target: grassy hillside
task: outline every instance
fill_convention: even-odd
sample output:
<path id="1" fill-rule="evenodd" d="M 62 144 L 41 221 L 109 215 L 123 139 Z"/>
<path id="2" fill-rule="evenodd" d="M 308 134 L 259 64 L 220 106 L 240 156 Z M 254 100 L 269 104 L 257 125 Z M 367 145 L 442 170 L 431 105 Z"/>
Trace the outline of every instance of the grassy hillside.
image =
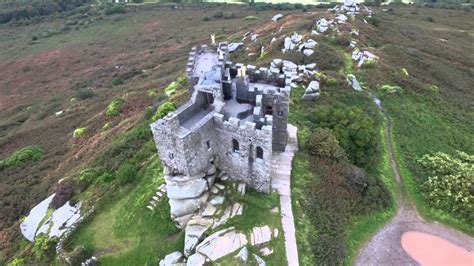
<path id="1" fill-rule="evenodd" d="M 267 45 L 280 27 L 269 20 L 276 11 L 228 5 L 181 6 L 177 10 L 168 5 L 127 6 L 124 13 L 108 13 L 103 7 L 46 16 L 31 23 L 0 24 L 0 163 L 0 185 L 0 253 L 0 264 L 15 256 L 37 264 L 30 244 L 19 233 L 19 220 L 37 203 L 52 193 L 58 180 L 65 177 L 78 183 L 74 199 L 81 200 L 84 210 L 95 206 L 96 210 L 66 245 L 69 251 L 80 245 L 85 245 L 87 255 L 101 255 L 100 262 L 106 265 L 127 264 L 155 264 L 165 253 L 182 248 L 183 236 L 171 223 L 166 202 L 160 202 L 160 211 L 150 212 L 144 206 L 163 179 L 148 126 L 157 106 L 167 101 L 180 105 L 189 98 L 189 92 L 181 87 L 168 99 L 165 93 L 166 86 L 182 75 L 188 52 L 193 45 L 208 43 L 211 32 L 220 40 L 237 41 L 248 30 L 259 30 L 261 35 L 248 51 L 241 51 L 231 55 L 234 61 L 266 65 L 275 57 L 310 63 L 292 53 L 282 54 L 277 41 L 265 56 L 259 57 L 260 45 Z M 472 110 L 473 96 L 470 92 L 474 79 L 474 22 L 472 13 L 443 9 L 393 7 L 387 13 L 377 9 L 377 18 L 366 24 L 361 19 L 354 22 L 361 34 L 359 39 L 381 58 L 372 68 L 353 68 L 347 48 L 330 38 L 314 37 L 321 44 L 311 60 L 315 60 L 326 76 L 321 98 L 314 102 L 300 101 L 304 88 L 294 89 L 290 105 L 290 122 L 298 126 L 300 149 L 294 160 L 292 179 L 293 204 L 301 265 L 315 265 L 337 258 L 338 262 L 349 264 L 362 244 L 394 214 L 394 184 L 383 136 L 385 122 L 368 94 L 353 91 L 347 84 L 345 74 L 354 73 L 365 88 L 380 97 L 393 124 L 393 139 L 408 191 L 422 214 L 472 234 L 473 223 L 429 205 L 421 193 L 420 185 L 428 178 L 417 161 L 422 155 L 440 151 L 451 154 L 458 150 L 473 154 L 474 114 Z M 263 197 L 251 193 L 248 198 L 249 216 L 234 220 L 233 224 L 243 230 L 266 223 L 280 229 L 279 220 L 268 211 L 277 204 L 274 196 Z M 301 9 L 282 12 L 288 15 L 280 34 L 306 33 L 326 9 L 314 9 L 304 13 Z M 316 154 L 311 143 L 321 128 L 329 128 L 338 143 L 330 148 L 344 154 L 344 160 L 329 160 Z M 383 89 L 383 85 L 400 86 L 401 92 L 392 94 Z M 282 254 L 281 238 L 271 244 Z M 273 255 L 267 262 L 277 265 L 280 261 Z M 214 16 L 222 10 L 227 16 Z"/>

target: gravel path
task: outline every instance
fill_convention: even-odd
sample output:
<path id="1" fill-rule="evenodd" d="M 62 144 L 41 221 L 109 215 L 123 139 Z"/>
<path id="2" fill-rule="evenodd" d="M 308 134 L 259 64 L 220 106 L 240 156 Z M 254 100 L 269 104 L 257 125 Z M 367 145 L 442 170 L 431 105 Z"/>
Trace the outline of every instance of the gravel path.
<path id="1" fill-rule="evenodd" d="M 290 187 L 291 167 L 293 157 L 297 149 L 297 141 L 296 134 L 298 129 L 294 126 L 288 124 L 288 143 L 284 152 L 278 153 L 275 152 L 272 156 L 272 174 L 273 178 L 272 183 L 272 188 L 280 194 L 280 208 L 282 221 L 282 225 L 285 242 L 285 248 L 288 265 L 293 266 L 299 266 L 298 258 L 298 254 L 296 242 L 294 220 L 291 202 L 291 191 Z"/>
<path id="2" fill-rule="evenodd" d="M 426 222 L 418 213 L 415 206 L 405 201 L 403 179 L 400 173 L 399 168 L 395 159 L 391 139 L 391 121 L 382 107 L 380 100 L 374 97 L 374 100 L 387 121 L 387 126 L 385 130 L 385 135 L 388 147 L 389 159 L 398 185 L 397 204 L 399 208 L 395 217 L 378 232 L 371 239 L 361 250 L 355 261 L 355 265 L 419 265 L 404 250 L 401 245 L 401 238 L 402 234 L 408 231 L 417 231 L 434 235 L 445 239 L 470 251 L 474 250 L 474 238 L 436 222 Z"/>

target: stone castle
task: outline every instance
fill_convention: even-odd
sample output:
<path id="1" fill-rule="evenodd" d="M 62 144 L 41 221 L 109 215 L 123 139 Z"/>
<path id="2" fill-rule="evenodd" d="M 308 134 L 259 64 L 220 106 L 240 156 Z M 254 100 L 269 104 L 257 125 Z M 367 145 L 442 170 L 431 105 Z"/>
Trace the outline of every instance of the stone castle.
<path id="1" fill-rule="evenodd" d="M 271 189 L 272 178 L 270 174 L 272 151 L 284 151 L 287 140 L 287 126 L 291 76 L 295 74 L 285 69 L 283 65 L 278 69 L 257 68 L 251 65 L 235 64 L 227 60 L 229 55 L 227 43 L 219 43 L 218 45 L 194 47 L 190 53 L 186 71 L 189 85 L 193 90 L 191 99 L 177 110 L 169 114 L 151 125 L 159 156 L 164 166 L 167 192 L 170 203 L 172 218 L 182 226 L 186 224 L 186 220 L 208 200 L 210 190 L 216 179 L 224 172 L 229 178 L 244 182 L 250 187 L 260 192 L 269 193 Z"/>

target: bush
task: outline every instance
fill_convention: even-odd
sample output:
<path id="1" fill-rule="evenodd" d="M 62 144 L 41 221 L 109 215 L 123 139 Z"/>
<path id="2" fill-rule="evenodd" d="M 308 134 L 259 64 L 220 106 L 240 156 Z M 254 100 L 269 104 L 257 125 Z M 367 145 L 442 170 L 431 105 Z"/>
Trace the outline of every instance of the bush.
<path id="1" fill-rule="evenodd" d="M 35 241 L 33 245 L 32 252 L 36 259 L 42 262 L 50 262 L 54 257 L 56 253 L 55 249 L 58 241 L 56 237 L 50 238 L 46 235 L 42 234 L 40 234 L 35 237 Z"/>
<path id="2" fill-rule="evenodd" d="M 85 134 L 86 130 L 86 128 L 84 127 L 80 127 L 82 128 L 78 128 L 74 130 L 73 135 L 74 138 L 83 136 Z"/>
<path id="3" fill-rule="evenodd" d="M 124 6 L 119 4 L 114 4 L 116 5 L 109 5 L 106 7 L 104 12 L 106 15 L 117 14 L 125 13 L 126 11 Z"/>
<path id="4" fill-rule="evenodd" d="M 114 99 L 107 107 L 106 112 L 106 116 L 113 117 L 117 116 L 119 115 L 121 111 L 121 107 L 125 102 L 126 101 L 122 98 L 121 97 Z"/>
<path id="5" fill-rule="evenodd" d="M 205 16 L 200 20 L 205 21 L 210 21 L 210 18 L 206 16 Z"/>
<path id="6" fill-rule="evenodd" d="M 152 119 L 154 121 L 155 121 L 164 117 L 170 112 L 171 112 L 177 109 L 177 107 L 175 103 L 173 102 L 168 102 L 161 104 L 158 108 L 155 114 Z"/>
<path id="7" fill-rule="evenodd" d="M 338 161 L 347 160 L 347 156 L 344 151 L 340 146 L 339 143 L 333 134 L 332 130 L 327 128 L 316 128 L 313 132 L 308 142 L 309 151 L 312 155 L 317 157 L 324 158 L 334 161 Z"/>
<path id="8" fill-rule="evenodd" d="M 113 85 L 115 86 L 124 84 L 124 80 L 122 78 L 118 77 L 117 78 L 113 78 L 112 81 L 112 85 Z"/>
<path id="9" fill-rule="evenodd" d="M 212 17 L 215 18 L 221 18 L 225 15 L 224 14 L 222 11 L 218 11 L 214 13 Z"/>
<path id="10" fill-rule="evenodd" d="M 313 123 L 319 127 L 328 128 L 332 129 L 334 135 L 347 154 L 350 160 L 358 166 L 368 166 L 374 163 L 378 157 L 379 149 L 379 134 L 376 123 L 371 117 L 364 113 L 362 109 L 356 107 L 350 108 L 344 108 L 336 106 L 319 108 L 309 118 Z"/>
<path id="11" fill-rule="evenodd" d="M 0 170 L 2 170 L 11 167 L 17 167 L 25 164 L 29 162 L 32 162 L 41 160 L 42 156 L 43 156 L 44 152 L 43 148 L 39 146 L 30 146 L 26 147 L 16 151 L 8 157 L 8 158 L 4 160 L 0 160 Z"/>
<path id="12" fill-rule="evenodd" d="M 75 98 L 82 100 L 88 99 L 93 97 L 95 96 L 95 92 L 90 88 L 80 88 L 82 89 L 78 89 L 75 94 Z"/>
<path id="13" fill-rule="evenodd" d="M 431 17 L 426 17 L 426 20 L 429 22 L 434 22 L 434 19 Z"/>
<path id="14" fill-rule="evenodd" d="M 120 166 L 116 173 L 117 180 L 122 184 L 130 183 L 134 181 L 135 180 L 137 175 L 138 169 L 134 164 L 127 162 Z"/>
<path id="15" fill-rule="evenodd" d="M 422 194 L 431 206 L 447 211 L 457 217 L 473 225 L 474 217 L 474 196 L 473 192 L 474 184 L 474 156 L 459 151 L 454 155 L 450 155 L 440 152 L 430 155 L 424 155 L 419 162 L 428 175 L 428 180 L 423 183 L 422 188 Z"/>
<path id="16" fill-rule="evenodd" d="M 335 43 L 342 46 L 349 46 L 351 41 L 351 34 L 347 32 L 342 32 L 344 33 L 337 34 L 336 38 L 335 39 Z"/>

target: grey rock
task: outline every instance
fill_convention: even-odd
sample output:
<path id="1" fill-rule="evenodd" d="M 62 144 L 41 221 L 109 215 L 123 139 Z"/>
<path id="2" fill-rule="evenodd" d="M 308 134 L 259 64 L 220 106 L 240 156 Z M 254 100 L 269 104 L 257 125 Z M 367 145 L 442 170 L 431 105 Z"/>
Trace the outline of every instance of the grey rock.
<path id="1" fill-rule="evenodd" d="M 304 55 L 307 56 L 311 56 L 314 52 L 314 50 L 310 49 L 304 49 L 303 52 Z"/>
<path id="2" fill-rule="evenodd" d="M 209 229 L 213 222 L 213 221 L 214 220 L 210 219 L 198 218 L 200 219 L 191 219 L 186 227 L 185 234 L 184 254 L 185 256 L 189 256 L 194 250 L 197 245 L 201 239 L 204 233 Z"/>
<path id="3" fill-rule="evenodd" d="M 235 257 L 240 259 L 242 262 L 247 263 L 248 259 L 249 252 L 248 251 L 247 247 L 243 247 L 238 253 Z"/>
<path id="4" fill-rule="evenodd" d="M 202 214 L 202 216 L 206 217 L 211 216 L 213 216 L 215 213 L 217 209 L 215 206 L 209 203 L 208 204 Z"/>
<path id="5" fill-rule="evenodd" d="M 255 254 L 253 254 L 253 256 L 258 266 L 266 266 L 266 263 L 262 258 Z"/>
<path id="6" fill-rule="evenodd" d="M 223 196 L 215 196 L 211 199 L 210 203 L 217 206 L 218 205 L 222 205 L 225 199 Z"/>
<path id="7" fill-rule="evenodd" d="M 206 261 L 206 257 L 203 255 L 199 253 L 192 254 L 194 255 L 189 256 L 187 261 L 186 266 L 200 266 L 204 265 Z"/>
<path id="8" fill-rule="evenodd" d="M 283 18 L 285 16 L 282 14 L 277 14 L 273 16 L 271 20 L 273 21 L 277 21 Z"/>
<path id="9" fill-rule="evenodd" d="M 238 43 L 231 43 L 228 45 L 228 49 L 229 53 L 235 52 L 236 51 L 244 47 L 244 43 L 240 43 L 242 42 Z"/>
<path id="10" fill-rule="evenodd" d="M 159 262 L 159 266 L 171 266 L 176 264 L 177 263 L 182 262 L 183 258 L 183 254 L 179 251 L 175 251 L 175 252 L 169 254 L 165 256 L 166 257 Z"/>
<path id="11" fill-rule="evenodd" d="M 209 195 L 209 193 L 205 193 L 200 196 L 200 197 L 192 199 L 171 199 L 169 200 L 171 212 L 171 216 L 178 217 L 193 213 L 194 212 L 199 209 L 204 202 L 206 202 Z"/>
<path id="12" fill-rule="evenodd" d="M 272 236 L 272 234 L 271 230 L 269 226 L 265 225 L 266 226 L 259 227 L 255 227 L 252 229 L 251 238 L 251 245 L 257 245 L 265 243 L 270 241 Z"/>
<path id="13" fill-rule="evenodd" d="M 196 248 L 197 252 L 203 254 L 212 261 L 214 261 L 227 255 L 235 251 L 244 246 L 248 243 L 246 238 L 244 234 L 235 231 L 234 227 L 221 230 L 211 235 L 202 241 Z"/>
<path id="14" fill-rule="evenodd" d="M 274 253 L 273 249 L 267 248 L 269 247 L 265 247 L 261 249 L 260 250 L 260 254 L 261 252 L 262 256 L 266 256 L 270 255 Z"/>
<path id="15" fill-rule="evenodd" d="M 216 188 L 217 187 L 220 191 L 221 190 L 225 189 L 225 185 L 217 183 L 214 184 Z"/>
<path id="16" fill-rule="evenodd" d="M 203 179 L 199 179 L 186 182 L 167 182 L 167 190 L 168 198 L 173 199 L 189 199 L 196 198 L 200 196 L 208 189 L 208 185 L 207 180 Z"/>

